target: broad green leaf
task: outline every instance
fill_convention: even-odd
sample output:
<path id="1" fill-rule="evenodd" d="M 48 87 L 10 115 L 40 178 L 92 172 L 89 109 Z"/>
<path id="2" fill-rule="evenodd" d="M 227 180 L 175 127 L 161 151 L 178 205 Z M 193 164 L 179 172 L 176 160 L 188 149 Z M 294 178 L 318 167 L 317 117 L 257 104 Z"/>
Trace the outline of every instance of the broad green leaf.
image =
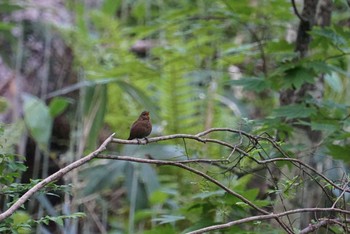
<path id="1" fill-rule="evenodd" d="M 308 107 L 307 107 L 303 104 L 296 104 L 292 105 L 282 106 L 274 110 L 272 114 L 273 117 L 285 117 L 286 119 L 303 118 L 309 117 L 316 114 L 316 110 L 314 108 Z"/>
<path id="2" fill-rule="evenodd" d="M 24 104 L 24 119 L 27 127 L 30 133 L 33 137 L 40 147 L 47 147 L 51 134 L 52 128 L 52 118 L 49 109 L 43 101 L 36 97 L 32 95 L 28 94 L 23 94 Z"/>
<path id="3" fill-rule="evenodd" d="M 57 97 L 53 99 L 52 99 L 49 105 L 50 113 L 51 117 L 54 118 L 63 113 L 64 111 L 67 107 L 69 103 L 69 100 L 66 98 L 61 97 Z"/>

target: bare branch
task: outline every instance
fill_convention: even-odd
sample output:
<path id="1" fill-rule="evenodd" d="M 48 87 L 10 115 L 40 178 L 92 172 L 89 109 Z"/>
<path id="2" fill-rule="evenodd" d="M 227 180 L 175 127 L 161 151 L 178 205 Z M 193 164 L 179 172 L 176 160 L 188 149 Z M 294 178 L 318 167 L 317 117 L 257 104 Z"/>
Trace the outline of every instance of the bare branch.
<path id="1" fill-rule="evenodd" d="M 279 161 L 288 161 L 292 162 L 297 163 L 310 170 L 314 173 L 321 177 L 323 179 L 328 183 L 333 186 L 333 187 L 346 192 L 350 192 L 350 190 L 348 187 L 347 189 L 343 188 L 336 184 L 324 175 L 313 168 L 307 164 L 297 159 L 293 158 L 277 158 L 262 160 L 258 160 L 251 157 L 250 158 L 259 164 L 264 164 Z"/>
<path id="2" fill-rule="evenodd" d="M 33 195 L 48 184 L 55 181 L 59 179 L 69 172 L 78 167 L 88 162 L 94 158 L 99 154 L 105 150 L 107 145 L 112 141 L 114 134 L 114 133 L 106 139 L 101 145 L 98 149 L 86 156 L 70 164 L 56 172 L 50 176 L 44 179 L 40 182 L 34 186 L 21 196 L 9 209 L 4 212 L 0 214 L 0 221 L 10 216 L 19 208 Z"/>
<path id="3" fill-rule="evenodd" d="M 218 181 L 204 173 L 200 171 L 190 167 L 183 164 L 184 162 L 188 163 L 185 161 L 169 161 L 159 160 L 149 159 L 137 158 L 126 156 L 103 155 L 98 155 L 96 158 L 110 159 L 119 160 L 129 161 L 141 163 L 147 163 L 161 165 L 171 165 L 179 167 L 185 169 L 202 177 L 215 184 L 230 194 L 238 198 L 254 209 L 264 214 L 268 214 L 268 212 L 258 207 L 250 201 L 243 196 L 230 189 Z M 276 220 L 286 231 L 286 232 L 291 234 L 293 233 L 286 224 L 285 224 L 277 217 L 276 216 Z M 197 160 L 192 160 L 190 161 L 194 162 Z M 202 161 L 199 158 L 198 162 Z M 207 163 L 207 160 L 203 161 Z"/>
<path id="4" fill-rule="evenodd" d="M 232 145 L 224 141 L 209 138 L 205 138 L 201 137 L 204 136 L 212 132 L 224 131 L 229 132 L 240 134 L 247 137 L 249 140 L 253 141 L 257 141 L 257 138 L 243 131 L 231 129 L 232 128 L 212 128 L 200 133 L 199 133 L 195 135 L 185 134 L 176 134 L 165 136 L 156 137 L 144 139 L 125 140 L 121 139 L 113 138 L 112 142 L 122 144 L 144 144 L 162 141 L 173 139 L 184 138 L 191 139 L 204 143 L 210 142 L 225 146 L 235 150 L 240 153 L 244 155 L 248 155 L 246 152 L 235 145 Z"/>
<path id="5" fill-rule="evenodd" d="M 350 214 L 350 211 L 345 210 L 337 208 L 304 208 L 300 209 L 296 209 L 283 212 L 275 214 L 272 213 L 272 214 L 253 216 L 237 220 L 222 224 L 217 225 L 213 225 L 205 228 L 200 229 L 187 233 L 188 234 L 196 234 L 205 233 L 211 231 L 228 228 L 233 226 L 236 225 L 250 222 L 254 221 L 258 221 L 279 218 L 288 215 L 298 213 L 313 212 L 317 213 L 322 212 L 335 212 L 339 213 Z"/>
<path id="6" fill-rule="evenodd" d="M 350 221 L 350 220 L 330 219 L 327 218 L 320 220 L 314 224 L 311 224 L 307 227 L 303 229 L 298 233 L 300 234 L 304 234 L 311 233 L 317 230 L 322 227 L 327 227 L 327 226 L 336 224 L 342 226 L 344 226 L 344 223 L 349 223 Z"/>
<path id="7" fill-rule="evenodd" d="M 150 159 L 138 158 L 127 156 L 104 155 L 99 155 L 95 158 L 106 159 L 120 160 L 133 162 L 144 163 L 162 165 L 170 165 L 182 168 L 198 175 L 210 181 L 230 194 L 238 198 L 254 209 L 258 211 L 263 214 L 268 214 L 268 212 L 258 207 L 250 201 L 243 196 L 230 189 L 221 183 L 210 176 L 198 170 L 183 164 L 185 163 L 204 162 L 208 162 L 208 160 L 200 160 L 202 159 L 194 160 L 190 160 L 189 162 L 185 161 L 170 161 L 160 160 Z M 215 162 L 216 160 L 212 161 Z"/>
<path id="8" fill-rule="evenodd" d="M 120 160 L 141 163 L 175 166 L 184 169 L 201 177 L 221 188 L 229 194 L 241 200 L 251 208 L 259 212 L 261 215 L 248 217 L 222 224 L 210 226 L 189 233 L 202 233 L 220 229 L 228 228 L 232 226 L 249 222 L 273 219 L 277 221 L 284 230 L 288 233 L 293 233 L 291 222 L 288 227 L 280 218 L 291 214 L 311 212 L 331 212 L 349 215 L 350 211 L 344 209 L 336 208 L 336 205 L 345 192 L 350 192 L 347 186 L 349 182 L 342 186 L 336 184 L 324 175 L 305 163 L 297 159 L 288 156 L 274 139 L 269 136 L 253 136 L 243 131 L 226 128 L 212 128 L 194 135 L 186 134 L 177 134 L 144 139 L 126 140 L 113 138 L 114 134 L 108 137 L 101 145 L 98 149 L 86 156 L 72 163 L 46 178 L 29 190 L 23 195 L 7 210 L 0 214 L 0 221 L 10 216 L 19 208 L 35 193 L 50 183 L 55 181 L 74 169 L 86 163 L 95 158 L 104 159 Z M 257 206 L 242 195 L 234 191 L 222 183 L 206 173 L 192 167 L 191 164 L 197 163 L 205 163 L 209 165 L 225 167 L 226 163 L 230 170 L 239 165 L 241 160 L 245 156 L 252 160 L 256 163 L 267 167 L 268 165 L 280 161 L 286 161 L 291 163 L 305 172 L 323 188 L 330 185 L 342 192 L 330 208 L 307 208 L 288 210 L 275 214 Z M 221 159 L 193 159 L 177 161 L 172 161 L 138 158 L 128 156 L 102 155 L 101 154 L 109 143 L 130 144 L 147 144 L 172 139 L 191 139 L 203 143 L 214 143 L 231 149 L 230 155 Z M 263 154 L 268 155 L 263 146 L 262 141 L 268 142 L 270 146 L 281 154 L 280 158 L 265 159 L 261 155 L 261 160 L 255 158 L 249 154 L 254 149 L 263 149 Z M 231 143 L 213 138 L 209 138 L 209 134 L 214 132 L 230 132 L 239 135 L 239 142 Z M 315 230 L 322 226 L 334 224 L 340 225 L 340 221 L 336 222 L 334 221 L 321 221 L 320 224 L 313 224 L 303 230 L 305 234 L 311 230 Z M 234 163 L 234 160 L 229 160 L 231 155 L 236 152 L 240 155 L 239 162 Z M 245 150 L 242 150 L 243 138 L 247 138 L 249 142 L 248 146 L 245 145 Z M 228 164 L 235 164 L 233 167 Z M 272 177 L 273 172 L 269 171 Z M 326 193 L 326 189 L 322 190 Z"/>
<path id="9" fill-rule="evenodd" d="M 294 12 L 299 19 L 301 21 L 305 21 L 305 20 L 300 14 L 296 6 L 295 0 L 291 0 L 291 1 L 293 8 Z"/>
<path id="10" fill-rule="evenodd" d="M 346 188 L 348 188 L 349 182 L 348 180 L 344 185 L 343 187 L 343 191 L 341 193 L 337 198 L 334 203 L 333 202 L 332 208 L 334 208 L 338 202 L 344 195 L 346 191 Z"/>

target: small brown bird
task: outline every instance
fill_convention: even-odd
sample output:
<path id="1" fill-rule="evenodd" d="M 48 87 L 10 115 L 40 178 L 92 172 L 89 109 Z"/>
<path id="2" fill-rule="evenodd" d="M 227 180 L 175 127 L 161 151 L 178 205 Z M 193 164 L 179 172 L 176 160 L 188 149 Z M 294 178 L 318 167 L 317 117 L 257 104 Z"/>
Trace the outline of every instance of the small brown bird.
<path id="1" fill-rule="evenodd" d="M 147 111 L 143 111 L 139 117 L 132 125 L 130 130 L 130 134 L 128 140 L 131 140 L 137 138 L 139 139 L 147 137 L 151 132 L 152 130 L 152 125 L 150 119 L 149 112 Z"/>

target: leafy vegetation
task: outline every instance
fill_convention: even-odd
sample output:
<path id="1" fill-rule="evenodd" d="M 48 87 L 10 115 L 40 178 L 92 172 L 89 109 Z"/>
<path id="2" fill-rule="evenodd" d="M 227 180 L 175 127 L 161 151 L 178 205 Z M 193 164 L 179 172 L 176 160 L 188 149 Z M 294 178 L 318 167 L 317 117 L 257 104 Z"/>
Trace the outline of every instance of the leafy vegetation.
<path id="1" fill-rule="evenodd" d="M 11 57 L 5 52 L 0 52 L 4 61 L 16 72 L 31 75 L 24 67 L 26 58 L 34 49 L 27 47 L 27 36 L 50 38 L 59 36 L 72 54 L 72 79 L 56 90 L 23 93 L 23 116 L 8 125 L 2 125 L 0 131 L 0 180 L 2 211 L 15 202 L 23 193 L 52 172 L 51 164 L 61 168 L 95 149 L 110 132 L 116 132 L 116 137 L 126 139 L 132 122 L 142 110 L 150 110 L 153 126 L 152 137 L 173 134 L 196 134 L 210 128 L 231 128 L 239 132 L 215 131 L 205 136 L 234 145 L 234 149 L 211 143 L 194 143 L 189 139 L 176 139 L 155 144 L 139 145 L 110 145 L 107 152 L 114 155 L 128 155 L 136 158 L 172 161 L 194 159 L 229 160 L 229 165 L 193 163 L 189 166 L 213 178 L 248 201 L 244 201 L 213 184 L 207 179 L 173 166 L 156 166 L 127 161 L 97 159 L 75 172 L 57 185 L 52 184 L 40 193 L 59 197 L 59 208 L 42 198 L 38 197 L 39 210 L 29 209 L 35 202 L 31 201 L 0 226 L 0 231 L 28 233 L 35 228 L 50 228 L 53 221 L 57 230 L 65 226 L 65 231 L 87 230 L 104 233 L 183 233 L 252 216 L 260 209 L 286 211 L 296 207 L 305 208 L 298 202 L 307 191 L 308 183 L 321 184 L 323 195 L 332 203 L 336 198 L 334 184 L 309 171 L 302 163 L 317 169 L 341 187 L 348 185 L 349 125 L 349 74 L 350 31 L 345 25 L 349 23 L 346 2 L 333 1 L 332 22 L 329 26 L 313 26 L 308 33 L 312 37 L 306 56 L 301 56 L 295 48 L 299 19 L 289 1 L 280 0 L 242 1 L 121 1 L 105 0 L 99 5 L 90 5 L 83 1 L 67 1 L 63 8 L 69 10 L 73 20 L 67 25 L 56 24 L 48 25 L 38 33 L 37 22 L 28 25 L 23 22 L 0 22 L 0 44 L 9 43 L 15 56 Z M 25 157 L 16 154 L 15 146 L 28 146 L 19 138 L 26 133 L 36 146 L 36 176 L 25 178 L 30 183 L 21 183 L 21 177 L 26 174 Z M 271 223 L 260 220 L 223 229 L 225 233 L 259 233 L 264 232 L 285 233 Z M 7 16 L 29 7 L 7 1 L 0 4 L 1 11 Z M 0 99 L 3 113 L 15 105 L 9 101 Z M 25 29 L 21 38 L 10 33 L 17 27 Z M 278 158 L 292 158 L 302 162 L 288 161 L 265 162 Z M 290 229 L 299 230 L 307 227 L 293 223 L 289 220 Z M 43 58 L 44 63 L 53 71 L 52 59 Z M 68 122 L 69 129 L 58 125 L 59 121 Z M 60 129 L 66 139 L 56 139 Z M 242 135 L 242 132 L 254 135 L 257 140 Z M 342 233 L 337 227 L 331 227 L 333 232 Z M 304 5 L 296 5 L 300 12 Z"/>

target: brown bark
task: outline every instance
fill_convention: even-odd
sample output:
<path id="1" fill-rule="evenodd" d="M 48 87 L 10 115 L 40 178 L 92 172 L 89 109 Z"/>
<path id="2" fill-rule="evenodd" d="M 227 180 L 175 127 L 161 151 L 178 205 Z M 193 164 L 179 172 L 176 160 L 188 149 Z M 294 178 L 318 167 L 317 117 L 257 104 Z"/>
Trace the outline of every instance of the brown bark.
<path id="1" fill-rule="evenodd" d="M 299 54 L 299 58 L 303 58 L 308 56 L 309 49 L 309 45 L 312 39 L 311 35 L 309 33 L 315 25 L 326 26 L 330 24 L 331 20 L 331 16 L 332 2 L 329 0 L 304 0 L 304 4 L 302 12 L 299 16 L 300 20 L 295 48 L 295 51 Z M 306 83 L 299 89 L 289 89 L 285 90 L 280 93 L 280 106 L 303 102 L 303 101 L 308 94 L 319 100 L 323 98 L 324 89 L 323 86 L 323 77 L 321 76 L 315 78 L 316 80 L 313 84 Z M 321 197 L 322 191 L 317 186 L 314 181 L 308 181 L 304 181 L 305 183 L 296 200 L 296 206 L 304 208 L 317 207 L 322 206 Z M 317 145 L 322 137 L 322 133 L 319 131 L 314 131 L 309 127 L 299 127 L 301 132 L 297 133 L 304 136 L 308 139 L 310 146 L 313 150 L 308 157 L 304 157 L 305 162 L 317 169 L 321 162 L 316 162 L 313 157 L 317 150 Z M 313 213 L 303 213 L 300 218 L 300 228 L 302 229 L 308 226 L 315 217 Z M 303 121 L 309 121 L 307 119 Z"/>

